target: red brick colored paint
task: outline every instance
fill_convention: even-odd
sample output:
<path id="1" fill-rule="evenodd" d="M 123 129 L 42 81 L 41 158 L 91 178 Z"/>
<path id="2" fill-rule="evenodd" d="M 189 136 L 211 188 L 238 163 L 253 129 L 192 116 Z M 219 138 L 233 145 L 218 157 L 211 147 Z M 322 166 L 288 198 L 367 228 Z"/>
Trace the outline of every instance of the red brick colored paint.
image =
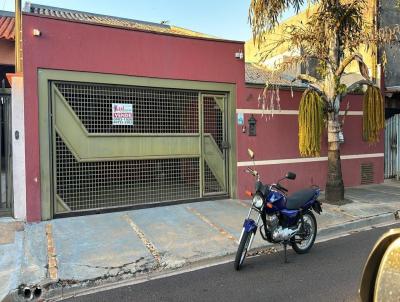
<path id="1" fill-rule="evenodd" d="M 243 49 L 243 43 L 217 41 L 179 37 L 106 27 L 39 17 L 30 15 L 23 15 L 23 26 L 25 109 L 26 166 L 27 198 L 27 221 L 40 221 L 41 214 L 40 177 L 38 115 L 38 68 L 94 72 L 124 75 L 213 82 L 232 83 L 236 84 L 236 94 L 238 99 L 242 99 L 244 95 L 244 61 L 235 59 L 235 52 Z M 31 32 L 36 27 L 43 34 L 39 37 L 34 37 Z M 40 179 L 37 183 L 34 178 Z"/>
<path id="2" fill-rule="evenodd" d="M 274 115 L 274 117 L 261 116 L 258 113 L 255 117 L 257 121 L 257 136 L 251 137 L 246 133 L 242 133 L 242 126 L 236 126 L 237 136 L 241 146 L 238 150 L 237 161 L 248 161 L 247 148 L 253 149 L 256 154 L 256 160 L 291 159 L 300 157 L 298 146 L 298 115 Z M 343 128 L 345 141 L 341 146 L 341 155 L 347 155 L 377 153 L 383 153 L 384 147 L 383 132 L 381 141 L 373 146 L 367 143 L 362 140 L 362 116 L 347 116 Z M 327 133 L 325 129 L 322 138 L 321 156 L 327 156 Z M 245 125 L 252 114 L 245 114 Z"/>
<path id="3" fill-rule="evenodd" d="M 312 185 L 318 185 L 322 189 L 324 189 L 326 183 L 327 167 L 327 161 L 323 161 L 319 162 L 302 163 L 290 164 L 272 165 L 260 166 L 256 166 L 256 170 L 261 174 L 261 180 L 265 183 L 275 183 L 289 171 L 297 173 L 297 177 L 295 181 L 285 180 L 281 183 L 289 189 L 289 194 L 301 189 L 309 187 Z M 360 165 L 363 163 L 372 163 L 374 167 L 374 183 L 382 183 L 384 175 L 383 171 L 384 167 L 384 163 L 383 158 L 369 158 L 363 159 L 342 160 L 342 164 L 343 180 L 346 187 L 356 186 L 360 185 L 361 181 Z M 242 199 L 248 199 L 248 196 L 244 195 L 246 190 L 254 190 L 254 178 L 250 175 L 244 172 L 246 167 L 238 167 L 237 172 L 239 180 L 238 197 Z"/>
<path id="4" fill-rule="evenodd" d="M 255 161 L 283 159 L 295 159 L 300 158 L 298 147 L 298 115 L 268 115 L 254 114 L 257 121 L 257 137 L 249 137 L 247 133 L 242 133 L 242 126 L 237 125 L 238 149 L 237 162 L 249 161 L 247 148 L 251 148 L 255 153 Z M 288 181 L 287 185 L 291 191 L 303 188 L 315 184 L 324 189 L 326 183 L 327 167 L 327 161 L 318 162 L 272 165 L 256 166 L 264 181 L 268 183 L 275 182 L 289 171 L 297 172 L 297 179 L 293 182 Z M 341 155 L 352 155 L 384 153 L 383 131 L 379 143 L 371 145 L 362 140 L 362 115 L 347 115 L 344 124 L 344 135 L 345 141 L 341 146 Z M 374 182 L 379 183 L 383 182 L 384 157 L 376 158 L 342 160 L 342 169 L 345 186 L 356 186 L 361 184 L 360 171 L 360 163 L 373 163 L 375 174 Z M 297 110 L 303 91 L 293 91 L 293 98 L 289 90 L 280 90 L 280 105 L 282 110 Z M 246 87 L 246 99 L 240 103 L 243 109 L 261 109 L 257 97 L 264 92 L 262 88 Z M 247 198 L 244 194 L 245 190 L 253 189 L 254 179 L 244 172 L 245 167 L 238 167 L 238 194 L 240 198 Z M 349 104 L 349 111 L 362 111 L 362 95 L 350 95 L 343 101 L 341 110 L 345 110 Z M 322 140 L 321 156 L 327 156 L 327 134 L 325 129 Z M 244 114 L 246 127 L 251 114 Z"/>

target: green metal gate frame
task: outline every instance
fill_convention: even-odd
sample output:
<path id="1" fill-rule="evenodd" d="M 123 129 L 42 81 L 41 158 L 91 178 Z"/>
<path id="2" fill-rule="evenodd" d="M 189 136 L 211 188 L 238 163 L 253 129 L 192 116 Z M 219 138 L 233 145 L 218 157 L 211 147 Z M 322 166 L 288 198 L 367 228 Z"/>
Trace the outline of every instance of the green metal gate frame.
<path id="1" fill-rule="evenodd" d="M 213 98 L 222 112 L 222 121 L 224 132 L 228 129 L 227 122 L 227 117 L 225 112 L 226 104 L 226 94 L 218 94 L 200 93 L 199 108 L 200 140 L 200 159 L 201 163 L 200 167 L 201 171 L 201 175 L 200 179 L 201 183 L 201 191 L 202 196 L 206 196 L 217 195 L 227 190 L 227 185 L 229 181 L 227 174 L 228 169 L 226 157 L 226 149 L 221 152 L 212 136 L 204 132 L 204 117 L 205 113 L 204 108 L 204 103 L 206 98 Z M 209 167 L 214 166 L 213 173 L 221 187 L 222 191 L 220 192 L 206 193 L 204 185 L 205 181 L 205 162 Z M 222 140 L 227 141 L 226 132 Z"/>
<path id="2" fill-rule="evenodd" d="M 51 85 L 52 81 L 62 81 L 79 82 L 146 87 L 195 90 L 201 92 L 200 95 L 219 95 L 224 94 L 227 98 L 226 118 L 227 126 L 227 137 L 231 146 L 227 152 L 227 192 L 232 198 L 236 197 L 236 132 L 235 121 L 236 99 L 236 85 L 232 84 L 179 80 L 139 77 L 82 72 L 64 71 L 44 69 L 38 69 L 38 76 L 39 102 L 39 125 L 40 147 L 41 183 L 41 206 L 42 220 L 52 219 L 55 212 L 53 198 L 54 182 L 52 168 L 53 148 L 51 112 Z M 136 136 L 144 136 L 140 134 Z"/>

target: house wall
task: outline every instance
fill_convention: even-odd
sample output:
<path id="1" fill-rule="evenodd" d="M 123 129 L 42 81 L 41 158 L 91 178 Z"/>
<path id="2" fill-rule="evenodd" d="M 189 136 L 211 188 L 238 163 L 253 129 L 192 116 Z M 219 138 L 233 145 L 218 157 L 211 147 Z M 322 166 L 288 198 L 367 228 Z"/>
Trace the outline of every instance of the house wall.
<path id="1" fill-rule="evenodd" d="M 0 39 L 0 65 L 14 65 L 15 60 L 14 45 L 14 41 L 9 41 L 4 39 Z"/>
<path id="2" fill-rule="evenodd" d="M 244 191 L 253 189 L 254 183 L 253 177 L 244 172 L 246 167 L 252 163 L 247 154 L 247 148 L 251 148 L 255 153 L 256 170 L 261 174 L 262 181 L 269 183 L 275 182 L 289 171 L 295 172 L 297 176 L 296 181 L 284 181 L 290 191 L 303 188 L 315 184 L 324 189 L 326 183 L 327 167 L 327 140 L 327 132 L 323 133 L 322 142 L 321 158 L 309 159 L 301 158 L 298 149 L 298 108 L 301 97 L 303 91 L 293 91 L 293 98 L 289 90 L 280 90 L 280 100 L 281 112 L 275 111 L 275 115 L 262 115 L 259 109 L 258 97 L 264 88 L 246 87 L 245 98 L 239 100 L 237 112 L 248 112 L 244 114 L 246 127 L 249 118 L 252 113 L 257 121 L 257 136 L 252 137 L 242 131 L 242 126 L 237 125 L 238 157 L 238 167 L 237 171 L 238 181 L 238 192 L 239 198 L 246 198 Z M 384 146 L 383 133 L 382 140 L 377 144 L 372 146 L 362 140 L 362 95 L 350 95 L 343 101 L 342 110 L 344 110 L 349 102 L 349 111 L 344 124 L 344 135 L 345 141 L 341 146 L 343 180 L 346 187 L 360 185 L 361 181 L 360 164 L 365 163 L 374 163 L 374 183 L 383 183 L 384 156 L 383 158 Z"/>
<path id="3" fill-rule="evenodd" d="M 178 79 L 236 84 L 236 97 L 241 100 L 244 96 L 244 62 L 235 58 L 235 53 L 244 48 L 243 43 L 179 37 L 86 24 L 24 14 L 23 19 L 24 81 L 25 91 L 26 185 L 27 207 L 27 221 L 37 221 L 41 219 L 40 172 L 39 150 L 38 103 L 38 68 L 49 69 L 96 72 L 100 73 L 171 79 Z M 31 31 L 35 28 L 40 30 L 42 35 L 38 37 L 33 36 Z"/>
<path id="4" fill-rule="evenodd" d="M 257 121 L 257 136 L 251 137 L 242 132 L 242 126 L 236 124 L 237 142 L 236 147 L 238 164 L 237 171 L 237 189 L 239 198 L 245 198 L 244 191 L 253 187 L 253 178 L 244 172 L 248 161 L 247 148 L 251 148 L 255 151 L 257 168 L 265 182 L 272 183 L 289 171 L 297 172 L 297 180 L 286 184 L 291 191 L 316 183 L 324 188 L 327 173 L 326 148 L 326 133 L 323 138 L 322 157 L 309 162 L 299 156 L 298 147 L 297 109 L 302 92 L 295 91 L 292 99 L 290 90 L 281 90 L 280 94 L 282 111 L 266 119 L 259 110 L 258 99 L 263 87 L 246 87 L 244 81 L 244 61 L 235 59 L 235 52 L 243 49 L 243 43 L 179 37 L 71 22 L 25 14 L 23 15 L 25 111 L 25 134 L 27 221 L 37 221 L 41 219 L 41 201 L 40 156 L 38 116 L 38 69 L 70 70 L 166 79 L 175 79 L 236 84 L 236 113 L 245 112 L 245 124 L 252 113 Z M 361 139 L 362 119 L 362 97 L 358 95 L 350 95 L 343 103 L 344 108 L 349 101 L 350 111 L 344 124 L 345 142 L 342 147 L 342 167 L 345 186 L 360 185 L 360 163 L 373 163 L 375 171 L 375 183 L 383 182 L 383 141 L 371 147 Z M 34 27 L 42 32 L 41 37 L 35 37 L 31 34 Z"/>

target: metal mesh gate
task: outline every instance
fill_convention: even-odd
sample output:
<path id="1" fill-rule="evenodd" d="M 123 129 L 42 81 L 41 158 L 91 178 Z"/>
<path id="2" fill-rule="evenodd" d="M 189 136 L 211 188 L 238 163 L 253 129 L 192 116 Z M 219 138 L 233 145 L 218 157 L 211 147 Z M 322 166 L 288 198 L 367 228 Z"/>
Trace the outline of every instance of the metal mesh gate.
<path id="1" fill-rule="evenodd" d="M 400 179 L 400 126 L 400 114 L 397 114 L 386 120 L 385 125 L 385 139 L 384 162 L 384 176 L 386 179 L 393 178 Z"/>
<path id="2" fill-rule="evenodd" d="M 58 98 L 53 96 L 53 116 L 54 158 L 53 164 L 55 188 L 54 192 L 55 206 L 55 213 L 70 212 L 182 200 L 197 199 L 202 197 L 203 193 L 225 193 L 216 175 L 217 166 L 211 161 L 204 163 L 203 172 L 201 168 L 202 154 L 197 154 L 189 156 L 179 153 L 179 148 L 168 142 L 178 136 L 184 148 L 196 141 L 200 147 L 199 103 L 200 92 L 194 91 L 97 84 L 62 82 L 54 82 L 54 94 L 62 95 Z M 212 98 L 204 100 L 204 133 L 211 137 L 221 152 L 223 140 L 223 113 L 215 111 L 216 102 Z M 136 140 L 140 146 L 142 159 L 129 159 L 118 155 L 119 148 L 106 143 L 110 137 L 122 139 L 127 137 L 131 145 L 137 149 Z M 113 108 L 114 104 L 131 104 L 133 119 L 131 124 L 113 125 Z M 63 121 L 68 114 L 72 117 L 70 121 L 80 125 L 86 132 L 82 142 L 74 143 L 74 138 L 66 130 L 71 123 Z M 159 153 L 143 142 L 142 138 L 155 138 L 159 136 L 166 139 L 165 144 L 158 147 L 160 156 L 150 159 L 147 153 Z M 80 156 L 79 150 L 90 150 L 89 155 L 99 153 L 99 147 L 93 149 L 89 143 L 92 139 L 96 140 L 95 146 L 102 146 L 103 153 L 112 154 L 103 159 Z M 163 155 L 163 149 L 177 149 L 173 155 Z M 201 177 L 204 177 L 204 191 L 201 187 Z"/>
<path id="3" fill-rule="evenodd" d="M 12 133 L 11 124 L 11 92 L 6 90 L 3 87 L 0 91 L 0 216 L 5 215 L 10 215 L 12 211 L 13 190 L 12 189 L 12 156 L 11 131 Z"/>
<path id="4" fill-rule="evenodd" d="M 116 207 L 165 201 L 190 199 L 199 197 L 199 162 L 197 158 L 179 159 L 112 161 L 77 163 L 74 157 L 58 135 L 56 141 L 57 149 L 56 153 L 57 159 L 57 194 L 71 211 L 75 211 L 108 207 Z"/>
<path id="5" fill-rule="evenodd" d="M 223 147 L 224 137 L 224 121 L 222 104 L 218 104 L 216 100 L 213 96 L 204 96 L 203 99 L 203 131 L 205 136 L 209 136 L 205 139 L 209 139 L 215 143 L 215 149 L 213 153 L 219 153 L 223 156 L 224 151 Z M 218 181 L 218 180 L 209 165 L 212 165 L 212 162 L 208 161 L 207 164 L 207 156 L 205 156 L 204 161 L 204 194 L 210 194 L 222 192 L 225 190 L 221 187 L 222 180 Z"/>
<path id="6" fill-rule="evenodd" d="M 198 133 L 198 92 L 192 91 L 175 90 L 144 88 L 135 87 L 92 84 L 56 83 L 57 88 L 62 94 L 85 127 L 89 133 L 113 133 L 118 134 L 129 133 Z M 132 104 L 134 125 L 112 125 L 112 104 L 119 103 Z"/>

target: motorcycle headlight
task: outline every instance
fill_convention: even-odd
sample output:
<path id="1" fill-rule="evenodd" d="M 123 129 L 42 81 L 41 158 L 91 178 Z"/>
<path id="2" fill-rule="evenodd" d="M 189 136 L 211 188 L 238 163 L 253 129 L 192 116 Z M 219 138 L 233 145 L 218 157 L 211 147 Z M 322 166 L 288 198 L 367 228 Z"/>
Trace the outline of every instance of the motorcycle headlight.
<path id="1" fill-rule="evenodd" d="M 258 194 L 257 194 L 253 197 L 253 201 L 252 201 L 254 206 L 257 208 L 261 208 L 263 205 L 263 201 L 264 203 L 262 196 L 261 196 Z"/>

